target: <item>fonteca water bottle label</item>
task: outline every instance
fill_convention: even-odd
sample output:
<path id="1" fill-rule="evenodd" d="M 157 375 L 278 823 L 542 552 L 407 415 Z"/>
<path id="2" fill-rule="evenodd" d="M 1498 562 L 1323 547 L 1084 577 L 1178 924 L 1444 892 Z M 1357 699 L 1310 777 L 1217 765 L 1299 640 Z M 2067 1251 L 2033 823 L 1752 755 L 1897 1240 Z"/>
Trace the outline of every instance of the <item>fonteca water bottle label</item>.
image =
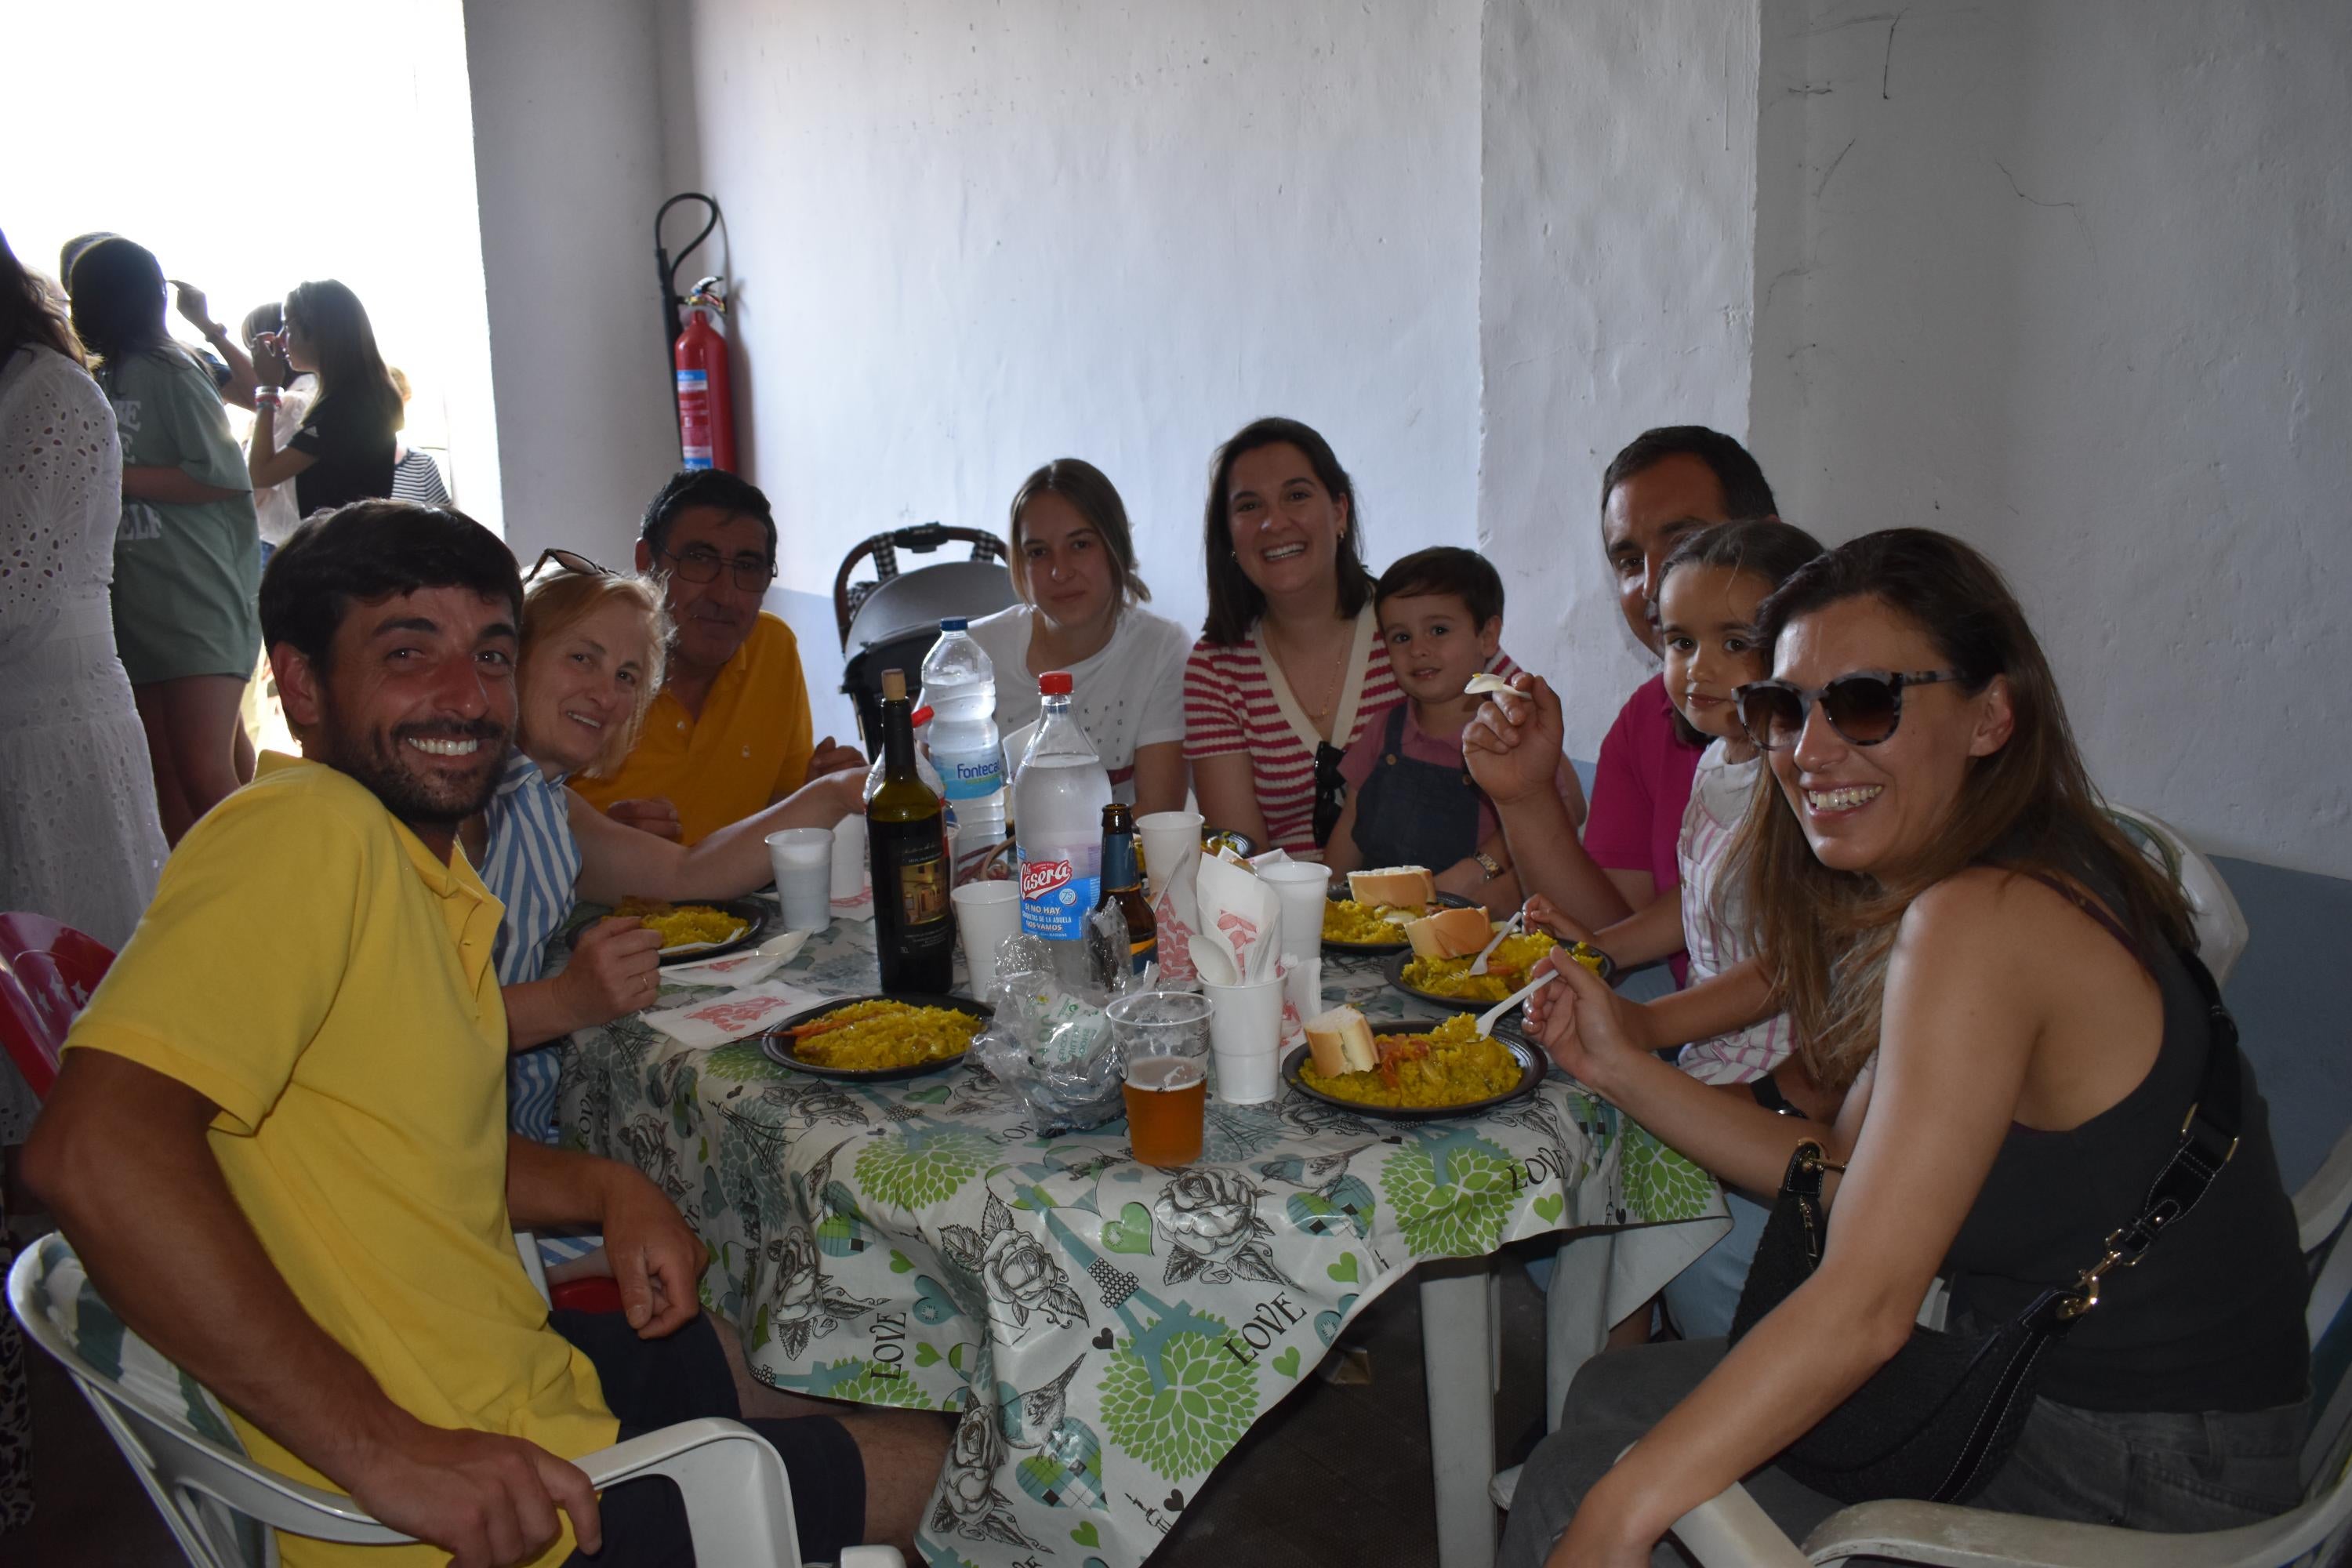
<path id="1" fill-rule="evenodd" d="M 1001 759 L 995 752 L 974 758 L 954 758 L 943 754 L 934 748 L 930 758 L 940 773 L 944 795 L 949 801 L 982 798 L 996 794 L 1004 786 Z"/>

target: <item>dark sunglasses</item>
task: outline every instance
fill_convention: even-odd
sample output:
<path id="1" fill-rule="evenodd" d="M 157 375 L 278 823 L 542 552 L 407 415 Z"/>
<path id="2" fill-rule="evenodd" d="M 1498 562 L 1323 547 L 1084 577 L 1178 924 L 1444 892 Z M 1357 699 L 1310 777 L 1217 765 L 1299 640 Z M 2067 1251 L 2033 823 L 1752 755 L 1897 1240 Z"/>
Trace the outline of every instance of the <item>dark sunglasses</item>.
<path id="1" fill-rule="evenodd" d="M 536 578 L 551 563 L 564 571 L 578 574 L 598 576 L 613 576 L 614 573 L 576 552 L 551 547 L 544 550 L 525 576 L 526 580 Z"/>
<path id="2" fill-rule="evenodd" d="M 672 570 L 677 576 L 688 583 L 706 584 L 716 581 L 723 569 L 731 569 L 733 585 L 744 592 L 763 593 L 778 574 L 773 560 L 753 561 L 740 557 L 728 562 L 714 552 L 697 545 L 681 554 L 664 550 L 661 553 L 673 563 Z"/>
<path id="3" fill-rule="evenodd" d="M 1803 688 L 1784 680 L 1768 679 L 1741 685 L 1736 694 L 1740 722 L 1754 743 L 1769 752 L 1794 746 L 1817 702 L 1835 731 L 1851 745 L 1870 746 L 1884 742 L 1896 731 L 1901 717 L 1904 689 L 1963 679 L 1958 670 L 1943 669 L 1902 673 L 1866 669 L 1839 676 L 1819 689 Z"/>
<path id="4" fill-rule="evenodd" d="M 1341 749 L 1327 741 L 1318 745 L 1315 759 L 1315 792 L 1313 804 L 1312 828 L 1315 842 L 1319 847 L 1327 844 L 1335 829 L 1345 802 L 1346 786 L 1340 765 L 1345 753 Z"/>

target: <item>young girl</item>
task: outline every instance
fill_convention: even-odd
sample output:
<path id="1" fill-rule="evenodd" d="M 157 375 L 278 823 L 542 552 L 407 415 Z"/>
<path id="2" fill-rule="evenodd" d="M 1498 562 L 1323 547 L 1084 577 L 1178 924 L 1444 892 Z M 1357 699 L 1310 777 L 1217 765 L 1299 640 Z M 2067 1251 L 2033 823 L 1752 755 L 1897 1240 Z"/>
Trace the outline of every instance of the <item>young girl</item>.
<path id="1" fill-rule="evenodd" d="M 367 312 L 354 293 L 339 280 L 324 279 L 299 283 L 283 301 L 283 331 L 261 335 L 255 346 L 257 420 L 247 454 L 248 475 L 256 486 L 294 485 L 297 511 L 304 519 L 320 510 L 392 495 L 397 434 L 404 423 L 402 400 L 379 352 Z M 276 421 L 284 384 L 302 372 L 316 376 L 317 389 L 299 427 L 281 448 L 277 442 Z"/>
<path id="2" fill-rule="evenodd" d="M 1683 721 L 1712 741 L 1699 761 L 1677 847 L 1681 889 L 1588 938 L 1623 967 L 1656 961 L 1677 950 L 1687 952 L 1692 988 L 1736 968 L 1751 956 L 1743 894 L 1727 853 L 1762 768 L 1760 752 L 1739 726 L 1737 688 L 1769 674 L 1752 631 L 1757 606 L 1822 547 L 1811 536 L 1790 524 L 1769 520 L 1722 524 L 1685 539 L 1663 563 L 1658 597 L 1666 692 Z M 1690 1076 L 1795 1116 L 1827 1109 L 1806 1092 L 1789 1023 L 1778 1011 L 1757 1018 L 1749 1007 L 1748 1022 L 1681 1046 L 1676 1063 Z M 1666 1288 L 1666 1302 L 1686 1338 L 1726 1334 L 1768 1207 L 1728 1194 L 1735 1230 Z M 1528 902 L 1529 919 L 1559 936 L 1584 935 L 1539 897 Z M 1794 1079 L 1796 1103 L 1775 1078 Z"/>

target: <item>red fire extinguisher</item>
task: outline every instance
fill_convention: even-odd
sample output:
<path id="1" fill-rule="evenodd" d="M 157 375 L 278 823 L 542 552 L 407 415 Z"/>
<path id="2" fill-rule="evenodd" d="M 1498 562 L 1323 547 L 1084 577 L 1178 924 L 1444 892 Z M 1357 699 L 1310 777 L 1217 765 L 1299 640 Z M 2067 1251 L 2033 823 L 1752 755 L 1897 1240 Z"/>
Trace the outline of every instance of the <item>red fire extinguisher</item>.
<path id="1" fill-rule="evenodd" d="M 691 469 L 714 468 L 733 473 L 737 467 L 727 340 L 715 323 L 726 306 L 717 290 L 719 279 L 705 278 L 685 301 L 685 323 L 673 346 L 677 412 L 684 468 Z"/>

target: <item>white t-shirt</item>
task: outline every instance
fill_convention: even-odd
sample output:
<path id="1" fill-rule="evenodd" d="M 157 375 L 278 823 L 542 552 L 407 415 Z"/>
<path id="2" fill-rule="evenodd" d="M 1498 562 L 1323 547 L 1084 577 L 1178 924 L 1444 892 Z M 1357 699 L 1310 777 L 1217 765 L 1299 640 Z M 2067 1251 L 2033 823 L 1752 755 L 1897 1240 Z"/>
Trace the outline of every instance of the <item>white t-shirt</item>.
<path id="1" fill-rule="evenodd" d="M 1192 637 L 1176 623 L 1132 605 L 1121 612 L 1109 642 L 1094 655 L 1067 668 L 1073 679 L 1073 712 L 1108 771 L 1115 800 L 1133 805 L 1135 753 L 1139 747 L 1183 740 L 1183 669 L 1192 647 Z M 995 721 L 1005 736 L 1038 719 L 1041 701 L 1028 659 L 1034 611 L 1028 605 L 1019 605 L 971 623 L 967 630 L 991 658 L 996 679 Z"/>
<path id="2" fill-rule="evenodd" d="M 1761 754 L 1738 763 L 1728 761 L 1726 742 L 1717 739 L 1699 758 L 1677 847 L 1688 980 L 1692 985 L 1718 974 L 1753 955 L 1747 933 L 1746 899 L 1738 881 L 1727 874 L 1731 844 L 1757 787 L 1778 788 L 1764 773 Z M 1794 1051 L 1793 1028 L 1783 1013 L 1729 1034 L 1684 1045 L 1676 1060 L 1684 1071 L 1707 1083 L 1745 1082 L 1766 1076 Z"/>

